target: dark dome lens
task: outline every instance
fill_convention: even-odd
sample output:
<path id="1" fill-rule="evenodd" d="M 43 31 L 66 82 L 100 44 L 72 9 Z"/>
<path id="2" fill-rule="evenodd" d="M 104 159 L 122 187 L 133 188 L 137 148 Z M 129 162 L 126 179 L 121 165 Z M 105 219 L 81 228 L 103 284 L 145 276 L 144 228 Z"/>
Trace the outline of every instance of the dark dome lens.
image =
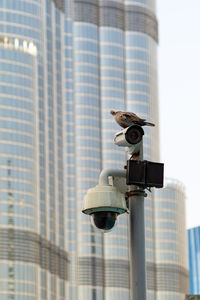
<path id="1" fill-rule="evenodd" d="M 105 231 L 109 231 L 110 230 L 114 227 L 118 214 L 114 212 L 96 212 L 92 214 L 91 213 L 92 225 L 94 226 L 101 230 Z"/>

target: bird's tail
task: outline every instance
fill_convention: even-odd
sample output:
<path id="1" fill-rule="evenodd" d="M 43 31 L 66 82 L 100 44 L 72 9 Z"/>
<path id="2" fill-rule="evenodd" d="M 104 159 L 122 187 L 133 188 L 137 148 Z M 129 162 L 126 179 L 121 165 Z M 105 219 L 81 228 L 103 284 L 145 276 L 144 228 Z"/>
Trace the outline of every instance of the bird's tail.
<path id="1" fill-rule="evenodd" d="M 155 124 L 149 122 L 145 122 L 145 125 L 150 126 L 155 126 Z"/>

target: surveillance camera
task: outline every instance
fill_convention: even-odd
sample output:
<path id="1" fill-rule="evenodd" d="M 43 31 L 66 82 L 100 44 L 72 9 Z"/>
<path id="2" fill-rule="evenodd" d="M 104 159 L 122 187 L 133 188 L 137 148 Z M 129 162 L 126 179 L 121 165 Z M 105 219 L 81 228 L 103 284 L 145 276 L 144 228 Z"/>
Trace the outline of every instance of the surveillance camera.
<path id="1" fill-rule="evenodd" d="M 100 185 L 93 188 L 89 189 L 87 193 L 84 198 L 84 207 L 82 212 L 91 216 L 91 222 L 94 227 L 101 231 L 106 232 L 110 231 L 116 224 L 117 219 L 118 215 L 126 212 L 127 210 L 125 199 L 123 194 L 118 191 L 114 186 L 109 185 L 103 186 Z"/>
<path id="2" fill-rule="evenodd" d="M 133 125 L 131 126 L 126 128 L 117 133 L 116 134 L 114 140 L 115 144 L 119 146 L 128 147 L 138 144 L 141 141 L 144 134 L 144 132 L 141 126 L 137 125 Z"/>
<path id="3" fill-rule="evenodd" d="M 103 232 L 109 231 L 114 227 L 117 220 L 118 213 L 114 212 L 104 211 L 98 211 L 100 212 L 95 212 L 91 214 L 91 221 L 92 225 L 100 230 L 105 231 Z"/>
<path id="4" fill-rule="evenodd" d="M 119 146 L 126 147 L 127 147 L 126 149 L 129 154 L 131 154 L 135 153 L 139 151 L 141 142 L 144 134 L 144 132 L 141 126 L 135 124 L 131 126 L 124 129 L 117 133 L 116 134 L 114 139 L 114 143 Z"/>

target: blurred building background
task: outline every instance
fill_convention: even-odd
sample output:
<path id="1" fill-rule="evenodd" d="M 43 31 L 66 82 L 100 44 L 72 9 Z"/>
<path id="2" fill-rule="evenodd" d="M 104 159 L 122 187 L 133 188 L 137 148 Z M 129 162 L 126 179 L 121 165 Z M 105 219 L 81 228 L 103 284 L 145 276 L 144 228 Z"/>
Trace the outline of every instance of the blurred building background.
<path id="1" fill-rule="evenodd" d="M 186 296 L 185 300 L 200 300 L 200 295 L 186 295 Z"/>
<path id="2" fill-rule="evenodd" d="M 156 261 L 156 265 L 157 299 L 185 299 L 185 294 L 189 292 L 188 269 L 188 260 L 187 237 L 185 213 L 185 189 L 182 183 L 174 179 L 167 179 L 165 183 L 165 188 L 155 190 L 155 219 Z"/>
<path id="3" fill-rule="evenodd" d="M 188 230 L 188 238 L 189 256 L 189 269 L 190 289 L 190 294 L 200 294 L 200 226 L 198 227 L 192 228 Z"/>
<path id="4" fill-rule="evenodd" d="M 134 1 L 112 0 L 1 0 L 0 6 L 0 188 L 0 299 L 49 300 L 109 300 L 113 297 L 117 300 L 128 300 L 130 296 L 129 271 L 128 216 L 119 217 L 119 224 L 113 231 L 105 235 L 94 230 L 88 217 L 81 213 L 83 197 L 87 189 L 97 184 L 101 169 L 110 167 L 123 168 L 125 161 L 124 149 L 119 149 L 113 143 L 113 138 L 119 127 L 109 113 L 110 109 L 133 111 L 137 114 L 156 124 L 156 128 L 145 128 L 144 149 L 144 157 L 148 160 L 159 161 L 159 135 L 157 81 L 157 56 L 158 28 L 154 0 L 140 0 Z M 182 261 L 185 256 L 185 249 L 181 250 L 178 244 L 185 245 L 184 224 L 184 198 L 182 189 L 175 184 L 165 189 L 150 193 L 145 201 L 145 219 L 148 299 L 182 299 L 184 293 L 187 289 L 187 264 Z M 165 283 L 172 274 L 176 276 L 176 281 Z"/>

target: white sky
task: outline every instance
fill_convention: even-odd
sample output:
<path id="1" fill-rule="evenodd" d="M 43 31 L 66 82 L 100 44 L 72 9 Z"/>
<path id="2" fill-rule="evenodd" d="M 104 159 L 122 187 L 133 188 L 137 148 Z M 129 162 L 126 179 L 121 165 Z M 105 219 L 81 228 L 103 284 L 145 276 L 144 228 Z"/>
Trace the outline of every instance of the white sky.
<path id="1" fill-rule="evenodd" d="M 158 71 L 159 85 L 160 115 L 161 157 L 161 161 L 165 163 L 165 176 L 172 177 L 178 179 L 184 183 L 186 187 L 186 208 L 187 228 L 200 225 L 200 0 L 157 0 L 157 13 L 159 24 L 159 34 L 158 63 L 159 67 Z"/>

